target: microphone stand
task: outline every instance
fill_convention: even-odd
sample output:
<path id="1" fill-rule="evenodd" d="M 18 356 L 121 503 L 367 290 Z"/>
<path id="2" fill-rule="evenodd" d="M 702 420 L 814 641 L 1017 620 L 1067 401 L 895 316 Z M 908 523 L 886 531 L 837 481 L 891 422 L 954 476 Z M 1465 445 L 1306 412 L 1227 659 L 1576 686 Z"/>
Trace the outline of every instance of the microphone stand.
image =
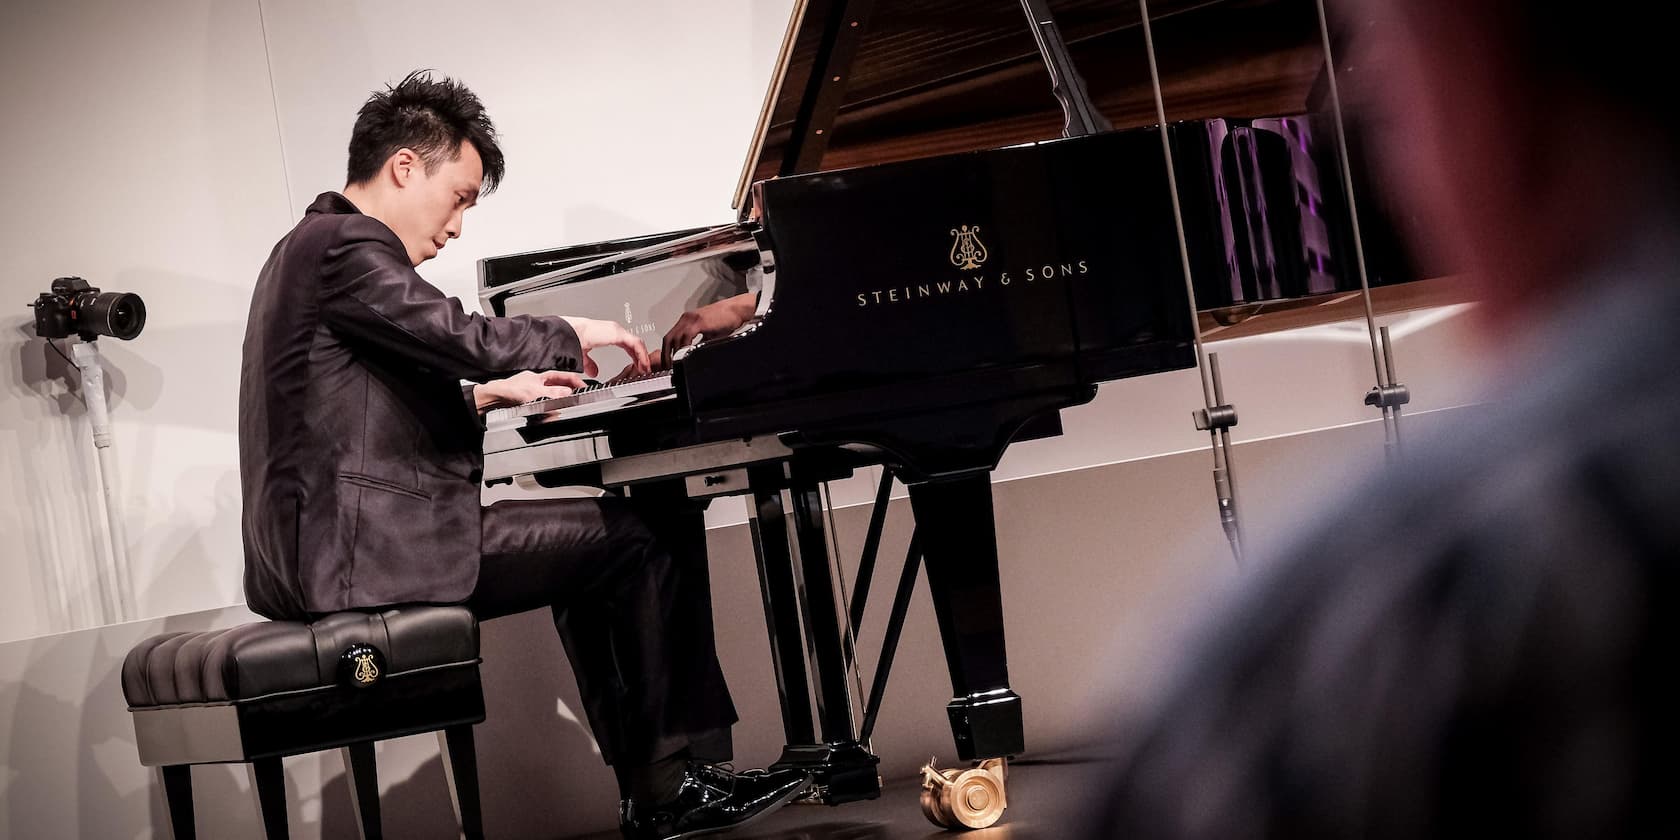
<path id="1" fill-rule="evenodd" d="M 1350 218 L 1362 298 L 1375 371 L 1376 385 L 1364 395 L 1364 404 L 1379 408 L 1384 423 L 1386 460 L 1392 466 L 1399 462 L 1403 454 L 1400 431 L 1401 408 L 1410 401 L 1410 389 L 1397 381 L 1394 369 L 1392 346 L 1387 325 L 1378 330 L 1375 323 L 1357 203 L 1352 181 L 1352 171 L 1344 127 L 1343 114 L 1336 77 L 1336 67 L 1323 0 L 1317 0 L 1317 11 L 1326 66 L 1329 95 L 1334 117 L 1335 135 Z"/>
<path id="2" fill-rule="evenodd" d="M 1193 420 L 1197 429 L 1209 432 L 1214 465 L 1213 475 L 1220 522 L 1237 564 L 1242 565 L 1244 558 L 1242 531 L 1238 513 L 1229 430 L 1238 423 L 1235 407 L 1225 402 L 1216 353 L 1207 353 L 1199 331 L 1198 312 L 1174 164 L 1169 138 L 1147 0 L 1139 0 L 1142 27 L 1150 71 L 1160 136 L 1181 260 L 1181 268 L 1189 306 L 1190 326 L 1198 363 L 1198 375 L 1204 397 L 1204 407 L 1193 412 Z"/>

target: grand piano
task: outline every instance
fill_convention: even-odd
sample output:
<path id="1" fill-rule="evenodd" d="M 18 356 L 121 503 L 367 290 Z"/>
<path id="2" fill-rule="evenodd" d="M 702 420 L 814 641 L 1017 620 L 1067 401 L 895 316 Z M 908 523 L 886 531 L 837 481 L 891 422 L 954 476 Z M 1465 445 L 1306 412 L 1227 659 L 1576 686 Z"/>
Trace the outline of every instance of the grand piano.
<path id="1" fill-rule="evenodd" d="M 631 494 L 678 491 L 692 498 L 746 494 L 788 745 L 779 763 L 813 771 L 820 797 L 832 804 L 879 795 L 878 760 L 867 746 L 910 588 L 901 581 L 875 683 L 860 726 L 848 682 L 866 580 L 852 604 L 838 603 L 821 484 L 872 463 L 886 466 L 862 577 L 872 572 L 887 481 L 907 484 L 916 526 L 907 580 L 924 564 L 954 692 L 947 708 L 958 755 L 968 761 L 1023 752 L 1023 701 L 1009 683 L 989 474 L 1012 441 L 1060 433 L 1059 411 L 1091 400 L 1101 382 L 1194 366 L 1195 316 L 1181 265 L 1187 257 L 1201 309 L 1216 311 L 1355 288 L 1348 219 L 1325 114 L 1313 111 L 1324 66 L 1311 2 L 1158 2 L 1151 7 L 1158 30 L 1183 34 L 1162 87 L 1194 116 L 1167 126 L 1183 210 L 1183 259 L 1153 102 L 1135 3 L 1086 0 L 855 2 L 808 0 L 797 5 L 735 201 L 735 223 L 488 258 L 479 264 L 481 304 L 491 314 L 579 314 L 625 321 L 654 344 L 685 309 L 756 291 L 755 315 L 734 332 L 679 349 L 668 370 L 494 413 L 487 419 L 485 477 L 551 486 L 588 485 Z M 1242 76 L 1254 61 L 1269 62 L 1264 84 L 1208 96 L 1208 77 Z"/>

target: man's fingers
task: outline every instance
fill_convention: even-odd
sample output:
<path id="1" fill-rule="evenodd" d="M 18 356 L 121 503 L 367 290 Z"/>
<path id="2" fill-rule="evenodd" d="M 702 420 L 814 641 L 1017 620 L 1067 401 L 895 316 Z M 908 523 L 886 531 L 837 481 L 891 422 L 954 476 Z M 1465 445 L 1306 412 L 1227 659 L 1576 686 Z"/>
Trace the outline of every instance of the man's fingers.
<path id="1" fill-rule="evenodd" d="M 547 371 L 542 373 L 542 384 L 546 386 L 564 386 L 570 389 L 582 388 L 587 384 L 582 375 L 576 372 L 564 371 Z"/>
<path id="2" fill-rule="evenodd" d="M 631 364 L 637 373 L 646 373 L 649 369 L 649 355 L 644 341 L 621 326 L 616 337 L 616 345 L 625 350 L 631 356 Z"/>

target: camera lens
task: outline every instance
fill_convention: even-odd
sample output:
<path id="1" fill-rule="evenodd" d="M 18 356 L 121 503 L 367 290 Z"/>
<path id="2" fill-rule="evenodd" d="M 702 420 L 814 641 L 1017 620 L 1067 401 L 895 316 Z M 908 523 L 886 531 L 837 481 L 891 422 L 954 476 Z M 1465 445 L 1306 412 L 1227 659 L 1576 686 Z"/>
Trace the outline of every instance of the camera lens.
<path id="1" fill-rule="evenodd" d="M 139 335 L 145 324 L 146 312 L 144 303 L 136 293 L 99 293 L 81 312 L 81 327 L 105 335 L 124 340 L 132 339 Z"/>

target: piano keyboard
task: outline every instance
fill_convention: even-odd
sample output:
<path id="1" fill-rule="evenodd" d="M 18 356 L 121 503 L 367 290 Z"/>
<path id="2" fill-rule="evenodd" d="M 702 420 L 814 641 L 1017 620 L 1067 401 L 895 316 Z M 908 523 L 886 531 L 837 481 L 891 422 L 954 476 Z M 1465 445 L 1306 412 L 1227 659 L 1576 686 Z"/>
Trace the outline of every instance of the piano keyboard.
<path id="1" fill-rule="evenodd" d="M 488 429 L 549 419 L 580 417 L 620 407 L 629 403 L 674 393 L 671 371 L 657 371 L 608 383 L 599 383 L 582 388 L 566 396 L 541 399 L 514 406 L 492 410 L 486 414 L 485 422 Z"/>

